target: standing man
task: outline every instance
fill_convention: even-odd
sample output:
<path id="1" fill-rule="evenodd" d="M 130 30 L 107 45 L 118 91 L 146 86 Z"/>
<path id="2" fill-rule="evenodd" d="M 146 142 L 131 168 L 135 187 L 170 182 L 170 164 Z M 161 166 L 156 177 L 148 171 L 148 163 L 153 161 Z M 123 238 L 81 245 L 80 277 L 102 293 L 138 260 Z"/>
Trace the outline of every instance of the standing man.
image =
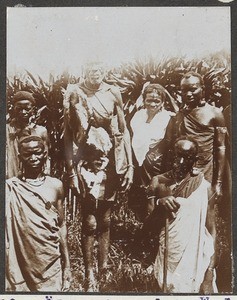
<path id="1" fill-rule="evenodd" d="M 204 97 L 204 86 L 202 77 L 198 73 L 192 72 L 188 72 L 181 80 L 181 88 L 183 103 L 183 107 L 170 121 L 167 128 L 165 138 L 167 145 L 167 149 L 172 152 L 174 141 L 179 137 L 183 135 L 194 139 L 198 144 L 199 149 L 198 158 L 194 166 L 197 172 L 202 171 L 206 180 L 211 184 L 212 190 L 211 201 L 209 201 L 207 222 L 216 246 L 216 228 L 215 213 L 214 209 L 215 205 L 215 200 L 222 196 L 222 184 L 225 161 L 225 146 L 226 132 L 227 132 L 223 115 L 219 108 L 212 106 L 205 102 Z M 217 259 L 216 255 L 213 255 L 212 260 L 212 265 L 213 271 L 217 264 Z"/>
<path id="2" fill-rule="evenodd" d="M 156 206 L 153 213 L 158 215 L 161 223 L 161 219 L 168 218 L 168 223 L 164 229 L 164 221 L 159 237 L 159 248 L 154 267 L 154 273 L 160 287 L 164 289 L 164 285 L 166 282 L 166 292 L 171 293 L 210 293 L 217 292 L 215 284 L 213 257 L 215 252 L 213 236 L 211 236 L 212 226 L 210 226 L 208 209 L 213 201 L 208 199 L 208 190 L 211 184 L 206 181 L 202 172 L 198 174 L 193 172 L 193 167 L 198 158 L 198 146 L 196 142 L 190 138 L 183 136 L 176 140 L 174 144 L 174 156 L 172 168 L 171 170 L 161 175 L 154 176 L 149 187 L 149 193 L 155 197 Z"/>
<path id="3" fill-rule="evenodd" d="M 94 271 L 94 243 L 95 233 L 98 237 L 98 268 L 101 282 L 104 274 L 106 274 L 110 240 L 110 222 L 111 208 L 116 196 L 116 192 L 120 187 L 124 191 L 128 191 L 132 183 L 133 175 L 133 170 L 131 150 L 130 136 L 126 126 L 123 112 L 121 95 L 119 91 L 116 87 L 106 84 L 103 80 L 105 73 L 103 65 L 99 63 L 93 63 L 88 65 L 85 71 L 86 79 L 79 86 L 69 87 L 65 99 L 65 136 L 64 134 L 66 160 L 70 186 L 73 190 L 82 196 L 82 203 L 81 201 L 83 219 L 82 230 L 82 244 L 85 267 L 86 287 L 86 291 L 97 291 L 96 283 Z M 77 147 L 77 155 L 73 158 L 73 142 Z"/>
<path id="4" fill-rule="evenodd" d="M 67 291 L 70 286 L 71 275 L 68 249 L 67 244 L 67 231 L 64 219 L 63 202 L 63 187 L 61 181 L 44 174 L 43 168 L 47 155 L 44 142 L 38 136 L 29 136 L 22 139 L 19 143 L 19 155 L 23 168 L 23 172 L 21 176 L 8 179 L 6 183 L 6 291 Z"/>
<path id="5" fill-rule="evenodd" d="M 199 159 L 194 166 L 204 172 L 205 177 L 212 185 L 214 193 L 218 198 L 222 193 L 222 178 L 225 161 L 225 141 L 227 129 L 226 128 L 223 114 L 219 108 L 212 106 L 205 102 L 204 97 L 204 86 L 202 77 L 198 73 L 192 72 L 188 72 L 181 80 L 181 87 L 183 106 L 181 110 L 170 121 L 167 127 L 165 138 L 168 149 L 172 149 L 172 145 L 176 138 L 183 135 L 193 138 L 197 141 L 199 148 Z"/>
<path id="6" fill-rule="evenodd" d="M 32 122 L 32 117 L 34 112 L 35 106 L 35 100 L 31 92 L 23 91 L 18 91 L 13 97 L 13 102 L 12 100 L 13 108 L 13 118 L 10 122 L 6 127 L 6 177 L 10 178 L 14 176 L 18 176 L 18 174 L 21 170 L 20 165 L 18 153 L 18 140 L 24 136 L 32 135 L 36 135 L 42 138 L 45 143 L 46 147 L 48 146 L 48 137 L 46 128 L 42 126 L 36 124 Z"/>

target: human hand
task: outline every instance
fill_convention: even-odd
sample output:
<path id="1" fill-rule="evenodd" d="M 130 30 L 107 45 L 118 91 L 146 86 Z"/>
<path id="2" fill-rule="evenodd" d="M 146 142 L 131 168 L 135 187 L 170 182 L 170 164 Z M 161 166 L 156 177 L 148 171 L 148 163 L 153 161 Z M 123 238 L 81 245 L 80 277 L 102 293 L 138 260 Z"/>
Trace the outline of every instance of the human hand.
<path id="1" fill-rule="evenodd" d="M 165 197 L 159 199 L 159 204 L 163 206 L 164 206 L 167 211 L 172 213 L 173 212 L 177 212 L 180 206 L 180 205 L 176 200 L 174 196 L 169 196 Z"/>
<path id="2" fill-rule="evenodd" d="M 213 185 L 212 190 L 214 196 L 215 194 L 215 200 L 218 201 L 219 201 L 223 194 L 222 193 L 222 182 L 218 181 L 217 183 Z"/>
<path id="3" fill-rule="evenodd" d="M 69 291 L 71 284 L 72 277 L 70 267 L 66 267 L 63 271 L 62 286 L 62 291 L 64 292 Z"/>
<path id="4" fill-rule="evenodd" d="M 123 178 L 122 184 L 121 185 L 123 192 L 127 192 L 130 189 L 133 182 L 133 177 L 134 171 L 133 167 L 129 166 Z"/>
<path id="5" fill-rule="evenodd" d="M 69 178 L 69 186 L 72 190 L 72 191 L 78 195 L 80 195 L 81 192 L 79 186 L 79 182 L 78 178 L 76 174 L 72 174 L 74 175 L 70 175 Z"/>
<path id="6" fill-rule="evenodd" d="M 214 187 L 215 191 L 217 196 L 220 197 L 222 196 L 222 183 L 221 182 L 217 182 Z"/>

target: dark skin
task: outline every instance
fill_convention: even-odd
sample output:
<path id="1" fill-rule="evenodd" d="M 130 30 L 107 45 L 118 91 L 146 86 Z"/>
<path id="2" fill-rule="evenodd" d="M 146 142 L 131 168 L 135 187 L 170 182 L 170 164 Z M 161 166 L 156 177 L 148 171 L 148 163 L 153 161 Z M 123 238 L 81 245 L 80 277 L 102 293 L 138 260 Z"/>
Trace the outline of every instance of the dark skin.
<path id="1" fill-rule="evenodd" d="M 215 169 L 214 175 L 211 181 L 211 189 L 209 193 L 209 199 L 206 225 L 214 240 L 215 250 L 216 248 L 216 225 L 214 207 L 215 209 L 215 203 L 222 197 L 222 180 L 225 162 L 225 140 L 226 130 L 224 117 L 220 110 L 204 102 L 204 87 L 201 83 L 201 79 L 195 76 L 189 76 L 191 77 L 181 79 L 181 89 L 184 106 L 184 112 L 189 115 L 195 118 L 199 124 L 203 125 L 204 131 L 206 127 L 213 127 L 215 134 L 213 140 L 214 157 L 213 158 Z M 207 294 L 213 293 L 212 280 L 214 275 L 212 270 L 216 267 L 217 261 L 217 253 L 215 251 L 204 279 L 200 292 Z M 172 124 L 170 123 L 167 128 L 166 135 L 167 141 L 171 141 L 173 134 Z"/>
<path id="2" fill-rule="evenodd" d="M 174 147 L 174 159 L 172 171 L 173 171 L 173 177 L 169 185 L 172 191 L 172 186 L 182 181 L 191 171 L 194 164 L 197 159 L 197 149 L 195 145 L 191 141 L 179 140 Z M 200 293 L 207 294 L 213 293 L 213 268 L 215 268 L 215 254 L 211 257 L 209 266 L 205 274 L 204 279 L 201 285 L 200 289 Z M 214 239 L 214 243 L 216 243 L 216 229 L 214 219 L 214 207 L 215 199 L 213 198 L 208 201 L 206 225 L 208 230 Z M 163 206 L 169 214 L 173 215 L 177 212 L 180 206 L 175 197 L 170 195 L 160 198 L 159 199 L 159 205 Z M 162 175 L 154 176 L 150 186 L 153 191 L 162 182 L 163 184 Z"/>
<path id="3" fill-rule="evenodd" d="M 212 184 L 212 189 L 209 194 L 209 200 L 207 212 L 207 216 L 206 225 L 214 240 L 215 248 L 216 249 L 216 228 L 215 213 L 214 209 L 215 207 L 215 203 L 222 195 L 222 179 L 224 167 L 225 159 L 225 131 L 218 130 L 218 127 L 225 128 L 225 123 L 223 114 L 218 110 L 214 107 L 207 104 L 203 105 L 201 101 L 204 95 L 204 88 L 201 84 L 200 79 L 196 77 L 189 77 L 191 78 L 181 80 L 181 88 L 183 99 L 187 107 L 190 111 L 189 114 L 195 117 L 199 122 L 205 126 L 212 126 L 216 129 L 215 140 L 213 141 L 215 150 L 214 159 L 216 171 L 216 177 Z M 213 288 L 212 283 L 214 274 L 213 273 L 213 269 L 215 268 L 217 259 L 216 251 L 211 259 L 209 266 L 205 274 L 204 280 L 201 286 L 200 291 L 201 293 L 208 294 L 213 293 Z"/>
<path id="4" fill-rule="evenodd" d="M 160 95 L 155 91 L 146 94 L 144 101 L 145 108 L 147 109 L 147 113 L 148 117 L 146 123 L 150 123 L 154 117 L 162 108 L 164 103 L 164 98 L 163 100 L 161 95 Z M 152 199 L 148 199 L 147 202 L 147 210 L 148 216 L 154 209 L 154 205 L 155 207 L 154 200 Z"/>
<path id="5" fill-rule="evenodd" d="M 17 101 L 14 105 L 15 125 L 18 128 L 22 130 L 26 129 L 29 125 L 30 127 L 31 122 L 30 120 L 33 114 L 35 109 L 34 104 L 30 101 L 26 99 L 27 100 L 21 100 Z M 35 128 L 35 134 L 41 137 L 45 143 L 46 147 L 48 147 L 48 136 L 46 128 L 45 128 L 41 126 Z"/>
<path id="6" fill-rule="evenodd" d="M 17 101 L 14 105 L 14 114 L 17 119 L 18 122 L 24 127 L 29 124 L 30 120 L 30 118 L 33 114 L 34 108 L 34 106 L 32 102 L 28 100 L 19 100 L 21 101 Z"/>
<path id="7" fill-rule="evenodd" d="M 145 108 L 146 106 L 148 116 L 147 123 L 150 123 L 156 114 L 162 109 L 163 105 L 163 103 L 164 99 L 155 91 L 151 93 L 147 93 L 145 98 L 144 100 Z"/>
<path id="8" fill-rule="evenodd" d="M 214 182 L 212 182 L 213 194 L 214 192 L 218 198 L 222 195 L 222 191 L 221 184 L 224 167 L 225 155 L 225 133 L 220 132 L 217 127 L 225 127 L 225 123 L 223 114 L 219 110 L 214 107 L 207 104 L 203 106 L 202 100 L 204 96 L 204 88 L 201 84 L 199 78 L 193 76 L 189 78 L 184 78 L 181 82 L 181 89 L 183 100 L 190 115 L 195 117 L 202 125 L 207 126 L 212 126 L 217 129 L 216 131 L 214 143 L 215 154 L 214 158 L 217 176 Z"/>
<path id="9" fill-rule="evenodd" d="M 64 218 L 63 202 L 64 196 L 63 186 L 61 181 L 55 178 L 49 177 L 51 176 L 46 176 L 43 184 L 39 186 L 34 186 L 34 188 L 42 197 L 53 205 L 58 210 L 59 216 L 59 225 L 60 249 L 62 257 L 62 268 L 63 272 L 62 285 L 62 291 L 68 291 L 70 287 L 71 277 L 70 265 L 68 248 L 67 243 L 67 230 Z M 31 141 L 22 144 L 20 148 L 20 152 L 19 156 L 24 168 L 24 176 L 23 180 L 35 180 L 44 178 L 43 169 L 44 164 L 47 157 L 47 152 L 43 144 L 37 141 Z"/>
<path id="10" fill-rule="evenodd" d="M 21 168 L 19 162 L 17 145 L 19 141 L 22 137 L 31 135 L 38 136 L 43 140 L 45 144 L 46 150 L 48 150 L 49 144 L 47 130 L 45 127 L 38 125 L 33 122 L 32 117 L 35 111 L 34 102 L 30 100 L 26 99 L 22 99 L 14 102 L 13 111 L 13 118 L 9 124 L 7 124 L 6 133 L 7 148 L 6 157 L 7 165 L 6 176 L 7 178 L 11 177 L 16 176 L 21 172 Z M 45 172 L 49 173 L 49 158 L 46 164 L 47 167 Z"/>
<path id="11" fill-rule="evenodd" d="M 196 145 L 189 141 L 185 140 L 180 140 L 175 144 L 174 151 L 174 156 L 173 169 L 172 167 L 173 173 L 173 179 L 169 184 L 171 187 L 177 183 L 181 182 L 191 171 L 194 164 L 197 158 L 197 149 Z M 170 213 L 176 213 L 180 206 L 175 197 L 171 195 L 159 198 L 159 205 L 161 205 Z M 154 187 L 159 185 L 158 178 L 162 178 L 162 174 L 158 176 L 156 176 L 152 179 L 151 186 L 154 190 Z"/>

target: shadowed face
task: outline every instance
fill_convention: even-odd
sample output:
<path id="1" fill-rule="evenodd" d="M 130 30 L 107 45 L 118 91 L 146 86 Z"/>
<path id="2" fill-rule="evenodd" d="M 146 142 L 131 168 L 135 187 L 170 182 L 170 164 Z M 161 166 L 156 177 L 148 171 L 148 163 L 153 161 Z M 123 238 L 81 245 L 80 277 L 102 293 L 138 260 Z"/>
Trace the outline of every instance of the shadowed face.
<path id="1" fill-rule="evenodd" d="M 193 108 L 197 106 L 199 104 L 203 97 L 203 88 L 198 77 L 192 76 L 191 77 L 182 79 L 181 82 L 181 87 L 182 97 L 184 102 L 189 108 Z"/>
<path id="2" fill-rule="evenodd" d="M 45 162 L 46 157 L 46 153 L 44 145 L 38 141 L 32 141 L 28 142 L 22 143 L 19 150 L 20 152 L 19 156 L 24 168 L 28 170 L 37 171 L 35 170 L 41 171 Z"/>
<path id="3" fill-rule="evenodd" d="M 149 113 L 155 114 L 159 111 L 160 111 L 163 105 L 163 101 L 162 97 L 158 93 L 154 91 L 155 92 L 147 93 L 144 102 L 145 106 L 147 109 Z"/>
<path id="4" fill-rule="evenodd" d="M 214 91 L 218 91 L 224 88 L 225 88 L 223 75 L 221 74 L 217 75 L 214 79 L 213 77 L 212 84 L 212 90 Z"/>
<path id="5" fill-rule="evenodd" d="M 197 158 L 197 149 L 196 145 L 192 142 L 188 140 L 180 140 L 175 143 L 174 150 L 174 156 L 173 169 L 176 174 L 180 177 L 182 177 L 186 175 L 191 171 L 194 164 Z"/>
<path id="6" fill-rule="evenodd" d="M 18 121 L 25 123 L 28 123 L 30 118 L 31 117 L 33 113 L 33 109 L 34 107 L 31 101 L 27 100 L 18 100 L 14 105 L 14 113 Z"/>

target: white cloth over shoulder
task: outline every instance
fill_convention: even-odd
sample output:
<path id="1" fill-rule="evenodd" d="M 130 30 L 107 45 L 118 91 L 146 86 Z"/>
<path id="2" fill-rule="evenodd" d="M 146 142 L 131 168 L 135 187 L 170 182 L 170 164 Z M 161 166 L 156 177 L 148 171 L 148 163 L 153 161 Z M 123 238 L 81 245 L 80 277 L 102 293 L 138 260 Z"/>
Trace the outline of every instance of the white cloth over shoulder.
<path id="1" fill-rule="evenodd" d="M 204 178 L 199 187 L 187 198 L 176 197 L 176 200 L 180 203 L 180 207 L 177 213 L 175 220 L 169 224 L 168 231 L 168 255 L 167 278 L 168 293 L 198 293 L 206 271 L 209 265 L 211 256 L 214 254 L 214 242 L 212 237 L 205 226 L 208 201 L 208 194 L 207 190 L 209 184 Z M 154 273 L 160 287 L 163 285 L 163 274 L 164 252 L 165 235 L 163 229 L 160 235 L 160 244 L 155 262 Z M 214 291 L 217 289 L 214 286 Z"/>
<path id="2" fill-rule="evenodd" d="M 147 113 L 147 109 L 141 109 L 135 114 L 131 121 L 131 127 L 133 131 L 132 145 L 136 158 L 138 162 L 139 166 L 141 166 L 149 149 L 150 146 L 157 143 L 164 138 L 165 132 L 172 113 L 168 111 L 164 110 L 161 111 L 156 114 L 150 123 L 147 123 L 147 119 L 148 117 Z"/>

